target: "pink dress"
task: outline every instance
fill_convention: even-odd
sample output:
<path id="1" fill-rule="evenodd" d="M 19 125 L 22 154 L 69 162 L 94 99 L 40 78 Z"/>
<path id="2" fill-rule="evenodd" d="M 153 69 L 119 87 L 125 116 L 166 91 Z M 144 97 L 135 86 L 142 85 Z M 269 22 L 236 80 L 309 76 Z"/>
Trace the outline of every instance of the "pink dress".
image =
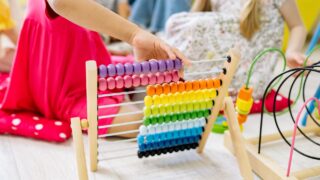
<path id="1" fill-rule="evenodd" d="M 90 31 L 76 25 L 55 13 L 50 7 L 45 0 L 29 0 L 26 17 L 21 32 L 13 68 L 10 77 L 10 81 L 1 107 L 3 111 L 0 118 L 0 132 L 27 136 L 46 140 L 57 141 L 63 141 L 69 137 L 71 133 L 70 128 L 70 118 L 77 116 L 85 119 L 86 116 L 85 62 L 88 60 L 96 60 L 98 65 L 111 63 L 110 55 L 107 51 L 98 33 Z M 123 97 L 103 98 L 98 104 L 103 104 L 118 103 L 122 101 Z M 117 113 L 118 108 L 110 108 L 98 114 L 112 114 Z M 107 119 L 104 121 L 99 121 L 100 124 L 108 124 L 112 123 L 112 119 Z M 8 112 L 11 112 L 10 118 L 5 118 L 4 114 L 9 115 Z"/>

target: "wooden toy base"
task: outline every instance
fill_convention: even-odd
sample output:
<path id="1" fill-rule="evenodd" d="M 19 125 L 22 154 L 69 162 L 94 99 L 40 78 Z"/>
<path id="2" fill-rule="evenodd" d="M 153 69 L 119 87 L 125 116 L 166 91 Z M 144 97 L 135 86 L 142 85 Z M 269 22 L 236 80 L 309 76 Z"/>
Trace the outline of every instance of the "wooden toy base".
<path id="1" fill-rule="evenodd" d="M 309 177 L 320 176 L 320 166 L 318 166 L 298 171 L 292 172 L 290 177 L 287 177 L 285 168 L 282 167 L 276 162 L 273 159 L 262 153 L 258 154 L 257 149 L 258 142 L 258 137 L 252 138 L 245 139 L 245 148 L 249 158 L 250 164 L 253 170 L 257 175 L 263 179 L 304 179 Z M 262 144 L 267 143 L 273 142 L 282 139 L 279 133 L 273 133 L 275 134 L 266 135 L 262 136 Z M 314 134 L 320 137 L 320 128 L 313 124 L 311 124 L 306 127 L 301 129 L 307 134 Z M 234 150 L 232 141 L 231 136 L 229 132 L 225 132 L 224 139 L 224 143 L 227 148 L 234 154 Z M 292 131 L 284 131 L 283 133 L 285 137 L 292 137 Z M 298 131 L 296 135 L 299 135 Z M 312 122 L 311 120 L 307 122 Z"/>

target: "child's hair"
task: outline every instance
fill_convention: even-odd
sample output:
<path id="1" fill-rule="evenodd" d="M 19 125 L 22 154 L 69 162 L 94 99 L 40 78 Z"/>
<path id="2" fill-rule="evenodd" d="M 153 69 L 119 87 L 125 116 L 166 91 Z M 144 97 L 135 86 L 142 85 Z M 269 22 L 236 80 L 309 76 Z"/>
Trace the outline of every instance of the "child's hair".
<path id="1" fill-rule="evenodd" d="M 249 0 L 246 5 L 240 16 L 240 33 L 246 38 L 250 40 L 256 31 L 258 31 L 260 26 L 260 21 L 259 4 L 259 0 Z"/>
<path id="2" fill-rule="evenodd" d="M 260 12 L 259 6 L 260 0 L 248 0 L 245 6 L 245 7 L 241 13 L 240 18 L 240 32 L 243 36 L 249 40 L 251 39 L 255 32 L 259 30 L 260 24 Z M 212 8 L 210 1 L 211 0 L 205 0 L 207 1 L 202 1 L 202 3 L 194 3 L 194 6 L 192 7 L 193 11 L 211 11 L 214 6 L 214 4 Z"/>

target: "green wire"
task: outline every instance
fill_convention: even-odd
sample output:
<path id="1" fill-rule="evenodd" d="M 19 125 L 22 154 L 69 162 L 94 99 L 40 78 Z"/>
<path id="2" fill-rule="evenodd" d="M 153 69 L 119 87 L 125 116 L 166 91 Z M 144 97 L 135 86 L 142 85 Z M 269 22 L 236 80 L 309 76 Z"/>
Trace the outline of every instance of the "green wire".
<path id="1" fill-rule="evenodd" d="M 249 82 L 251 78 L 253 70 L 253 68 L 257 62 L 257 61 L 261 59 L 261 57 L 270 52 L 276 52 L 280 53 L 281 56 L 284 62 L 284 66 L 283 67 L 282 72 L 284 72 L 286 68 L 286 59 L 284 54 L 280 49 L 276 48 L 269 48 L 267 49 L 266 49 L 262 51 L 258 54 L 257 54 L 253 60 L 253 61 L 249 69 L 249 72 L 247 78 L 246 84 L 246 88 L 249 88 Z M 282 76 L 280 79 L 276 81 L 275 85 L 271 86 L 270 89 L 271 89 L 279 83 L 282 78 Z"/>

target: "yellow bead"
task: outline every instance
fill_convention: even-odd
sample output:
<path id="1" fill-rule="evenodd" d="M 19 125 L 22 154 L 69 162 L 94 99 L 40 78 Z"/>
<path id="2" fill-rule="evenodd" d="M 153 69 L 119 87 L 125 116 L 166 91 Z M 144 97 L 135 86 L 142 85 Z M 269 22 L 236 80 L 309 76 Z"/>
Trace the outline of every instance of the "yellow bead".
<path id="1" fill-rule="evenodd" d="M 210 99 L 206 101 L 206 107 L 207 109 L 211 109 L 213 105 L 212 100 Z"/>
<path id="2" fill-rule="evenodd" d="M 238 112 L 238 113 L 246 115 L 247 113 L 248 115 L 250 111 L 253 104 L 253 100 L 252 98 L 248 101 L 243 100 L 239 98 L 237 98 L 236 104 L 236 108 Z"/>
<path id="3" fill-rule="evenodd" d="M 182 101 L 182 97 L 181 93 L 178 92 L 174 94 L 174 97 L 175 103 L 180 103 Z"/>
<path id="4" fill-rule="evenodd" d="M 173 107 L 173 112 L 175 113 L 179 113 L 180 111 L 180 109 L 179 104 L 174 104 Z"/>
<path id="5" fill-rule="evenodd" d="M 150 96 L 145 96 L 144 100 L 145 106 L 150 107 L 152 104 L 152 97 Z"/>
<path id="6" fill-rule="evenodd" d="M 82 119 L 81 122 L 81 128 L 85 130 L 86 128 L 87 130 L 89 126 L 88 121 L 87 119 Z"/>
<path id="7" fill-rule="evenodd" d="M 147 117 L 151 115 L 151 108 L 149 107 L 144 107 L 144 116 L 145 116 Z"/>
<path id="8" fill-rule="evenodd" d="M 186 112 L 187 110 L 187 104 L 185 103 L 181 103 L 180 106 L 180 112 Z"/>
<path id="9" fill-rule="evenodd" d="M 187 111 L 189 112 L 194 111 L 193 104 L 193 102 L 191 102 L 187 104 Z"/>
<path id="10" fill-rule="evenodd" d="M 195 100 L 201 101 L 200 100 L 202 99 L 202 95 L 201 90 L 196 90 L 195 93 Z"/>
<path id="11" fill-rule="evenodd" d="M 215 98 L 217 94 L 216 89 L 212 88 L 214 89 L 209 89 L 210 93 L 210 98 L 213 99 Z"/>
<path id="12" fill-rule="evenodd" d="M 192 89 L 189 93 L 189 97 L 190 101 L 188 102 L 194 101 L 196 97 L 195 91 L 193 90 Z"/>
<path id="13" fill-rule="evenodd" d="M 223 127 L 228 127 L 228 125 L 226 121 L 223 121 L 222 123 Z"/>
<path id="14" fill-rule="evenodd" d="M 201 110 L 206 109 L 206 104 L 207 106 L 206 101 L 202 101 L 200 104 L 200 109 L 203 109 Z"/>
<path id="15" fill-rule="evenodd" d="M 159 113 L 162 114 L 166 114 L 166 110 L 165 105 L 159 105 Z"/>
<path id="16" fill-rule="evenodd" d="M 172 93 L 170 93 L 167 95 L 168 99 L 168 104 L 173 104 L 175 102 L 174 97 Z"/>
<path id="17" fill-rule="evenodd" d="M 173 111 L 172 105 L 170 104 L 166 104 L 165 107 L 167 115 L 168 114 L 172 113 Z"/>
<path id="18" fill-rule="evenodd" d="M 160 97 L 160 104 L 165 105 L 163 104 L 168 104 L 168 96 L 164 94 L 161 94 Z"/>
<path id="19" fill-rule="evenodd" d="M 154 105 L 150 107 L 152 108 L 151 109 L 152 115 L 154 115 L 154 116 L 159 114 L 159 106 L 155 105 Z"/>
<path id="20" fill-rule="evenodd" d="M 202 90 L 204 94 L 205 99 L 210 99 L 210 90 L 209 89 L 205 89 L 203 90 Z"/>
<path id="21" fill-rule="evenodd" d="M 189 97 L 188 92 L 185 92 L 185 91 L 181 93 L 182 98 L 181 103 L 184 103 L 189 101 Z"/>
<path id="22" fill-rule="evenodd" d="M 153 104 L 155 105 L 159 105 L 160 103 L 160 96 L 159 95 L 155 95 L 151 98 L 153 98 Z"/>
<path id="23" fill-rule="evenodd" d="M 314 117 L 319 120 L 320 120 L 320 116 L 319 112 L 317 108 L 315 108 L 314 113 Z"/>
<path id="24" fill-rule="evenodd" d="M 199 101 L 194 101 L 193 104 L 194 111 L 200 110 L 200 105 Z"/>

